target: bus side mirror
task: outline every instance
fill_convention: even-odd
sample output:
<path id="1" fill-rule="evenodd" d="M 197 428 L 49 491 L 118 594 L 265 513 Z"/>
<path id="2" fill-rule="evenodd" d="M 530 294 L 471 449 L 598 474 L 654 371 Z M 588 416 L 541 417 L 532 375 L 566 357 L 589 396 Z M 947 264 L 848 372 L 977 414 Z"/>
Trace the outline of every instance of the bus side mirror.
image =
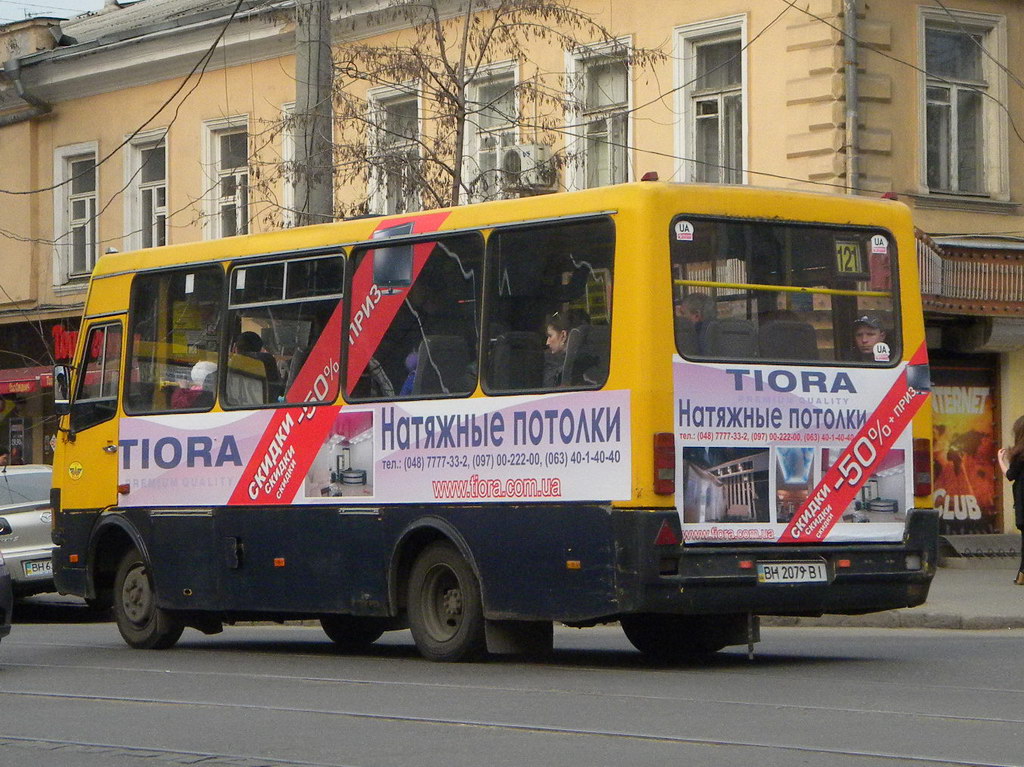
<path id="1" fill-rule="evenodd" d="M 67 365 L 55 365 L 53 372 L 54 412 L 59 416 L 67 415 L 70 411 L 70 395 L 71 367 Z"/>

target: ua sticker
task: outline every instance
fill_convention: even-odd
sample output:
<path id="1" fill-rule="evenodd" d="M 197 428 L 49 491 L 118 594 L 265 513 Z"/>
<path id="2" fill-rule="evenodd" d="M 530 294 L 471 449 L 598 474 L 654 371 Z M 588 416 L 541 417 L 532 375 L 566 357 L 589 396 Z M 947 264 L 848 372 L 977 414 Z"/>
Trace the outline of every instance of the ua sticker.
<path id="1" fill-rule="evenodd" d="M 74 461 L 69 465 L 68 470 L 69 476 L 74 480 L 79 480 L 83 473 L 83 467 L 80 462 Z"/>

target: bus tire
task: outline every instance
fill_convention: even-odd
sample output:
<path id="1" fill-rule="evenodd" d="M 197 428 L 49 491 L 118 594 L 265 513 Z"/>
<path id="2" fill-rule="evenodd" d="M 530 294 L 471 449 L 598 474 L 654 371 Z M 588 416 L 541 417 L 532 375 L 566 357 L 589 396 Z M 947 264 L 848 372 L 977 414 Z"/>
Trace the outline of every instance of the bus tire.
<path id="1" fill-rule="evenodd" d="M 722 632 L 716 629 L 714 616 L 688 616 L 665 614 L 633 614 L 621 617 L 621 625 L 627 638 L 634 647 L 650 659 L 660 662 L 674 663 L 698 660 L 713 654 L 727 646 L 729 642 Z"/>
<path id="2" fill-rule="evenodd" d="M 473 660 L 483 656 L 486 647 L 485 629 L 480 588 L 473 570 L 453 545 L 445 540 L 428 545 L 416 560 L 410 573 L 407 604 L 410 629 L 419 652 L 428 660 L 453 662 Z"/>
<path id="3" fill-rule="evenodd" d="M 342 614 L 340 615 L 328 615 L 321 618 L 320 623 L 325 633 L 338 648 L 344 651 L 358 651 L 364 649 L 378 639 L 385 631 L 381 620 L 370 617 L 361 617 Z"/>
<path id="4" fill-rule="evenodd" d="M 166 649 L 172 647 L 180 637 L 184 629 L 184 624 L 179 618 L 157 606 L 156 595 L 148 565 L 138 550 L 133 548 L 126 553 L 118 566 L 114 588 L 114 613 L 119 632 L 128 645 L 137 649 Z"/>

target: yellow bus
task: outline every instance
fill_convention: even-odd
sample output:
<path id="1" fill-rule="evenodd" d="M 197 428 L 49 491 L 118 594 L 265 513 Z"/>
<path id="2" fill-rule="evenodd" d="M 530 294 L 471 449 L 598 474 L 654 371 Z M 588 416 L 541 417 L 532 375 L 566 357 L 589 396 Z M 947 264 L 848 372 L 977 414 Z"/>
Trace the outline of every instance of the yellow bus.
<path id="1" fill-rule="evenodd" d="M 408 627 L 425 658 L 450 661 L 551 647 L 554 622 L 580 627 L 618 621 L 639 651 L 665 660 L 691 657 L 758 640 L 758 616 L 869 612 L 923 603 L 936 565 L 937 516 L 930 506 L 929 383 L 911 218 L 899 202 L 738 187 L 664 184 L 657 181 L 308 227 L 101 257 L 92 277 L 74 367 L 55 369 L 61 425 L 55 460 L 53 565 L 58 590 L 113 608 L 121 635 L 134 648 L 170 648 L 188 626 L 211 634 L 239 619 L 318 619 L 330 639 L 347 650 L 365 646 L 387 631 Z"/>

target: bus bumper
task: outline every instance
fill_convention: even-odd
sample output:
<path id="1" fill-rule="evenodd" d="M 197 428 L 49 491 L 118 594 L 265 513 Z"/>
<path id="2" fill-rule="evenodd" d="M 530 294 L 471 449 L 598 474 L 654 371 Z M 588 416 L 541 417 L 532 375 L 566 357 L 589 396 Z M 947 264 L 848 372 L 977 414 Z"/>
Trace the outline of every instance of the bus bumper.
<path id="1" fill-rule="evenodd" d="M 807 545 L 650 545 L 666 522 L 679 526 L 676 513 L 637 514 L 634 522 L 642 527 L 631 536 L 637 543 L 635 567 L 636 589 L 621 580 L 623 612 L 687 613 L 694 614 L 751 613 L 760 615 L 815 616 L 826 614 L 860 614 L 924 604 L 937 565 L 938 511 L 931 509 L 914 509 L 908 513 L 902 541 L 891 543 L 847 543 Z M 766 582 L 759 574 L 762 564 L 769 563 L 824 563 L 824 579 L 816 582 Z M 625 562 L 619 574 L 634 569 Z"/>

